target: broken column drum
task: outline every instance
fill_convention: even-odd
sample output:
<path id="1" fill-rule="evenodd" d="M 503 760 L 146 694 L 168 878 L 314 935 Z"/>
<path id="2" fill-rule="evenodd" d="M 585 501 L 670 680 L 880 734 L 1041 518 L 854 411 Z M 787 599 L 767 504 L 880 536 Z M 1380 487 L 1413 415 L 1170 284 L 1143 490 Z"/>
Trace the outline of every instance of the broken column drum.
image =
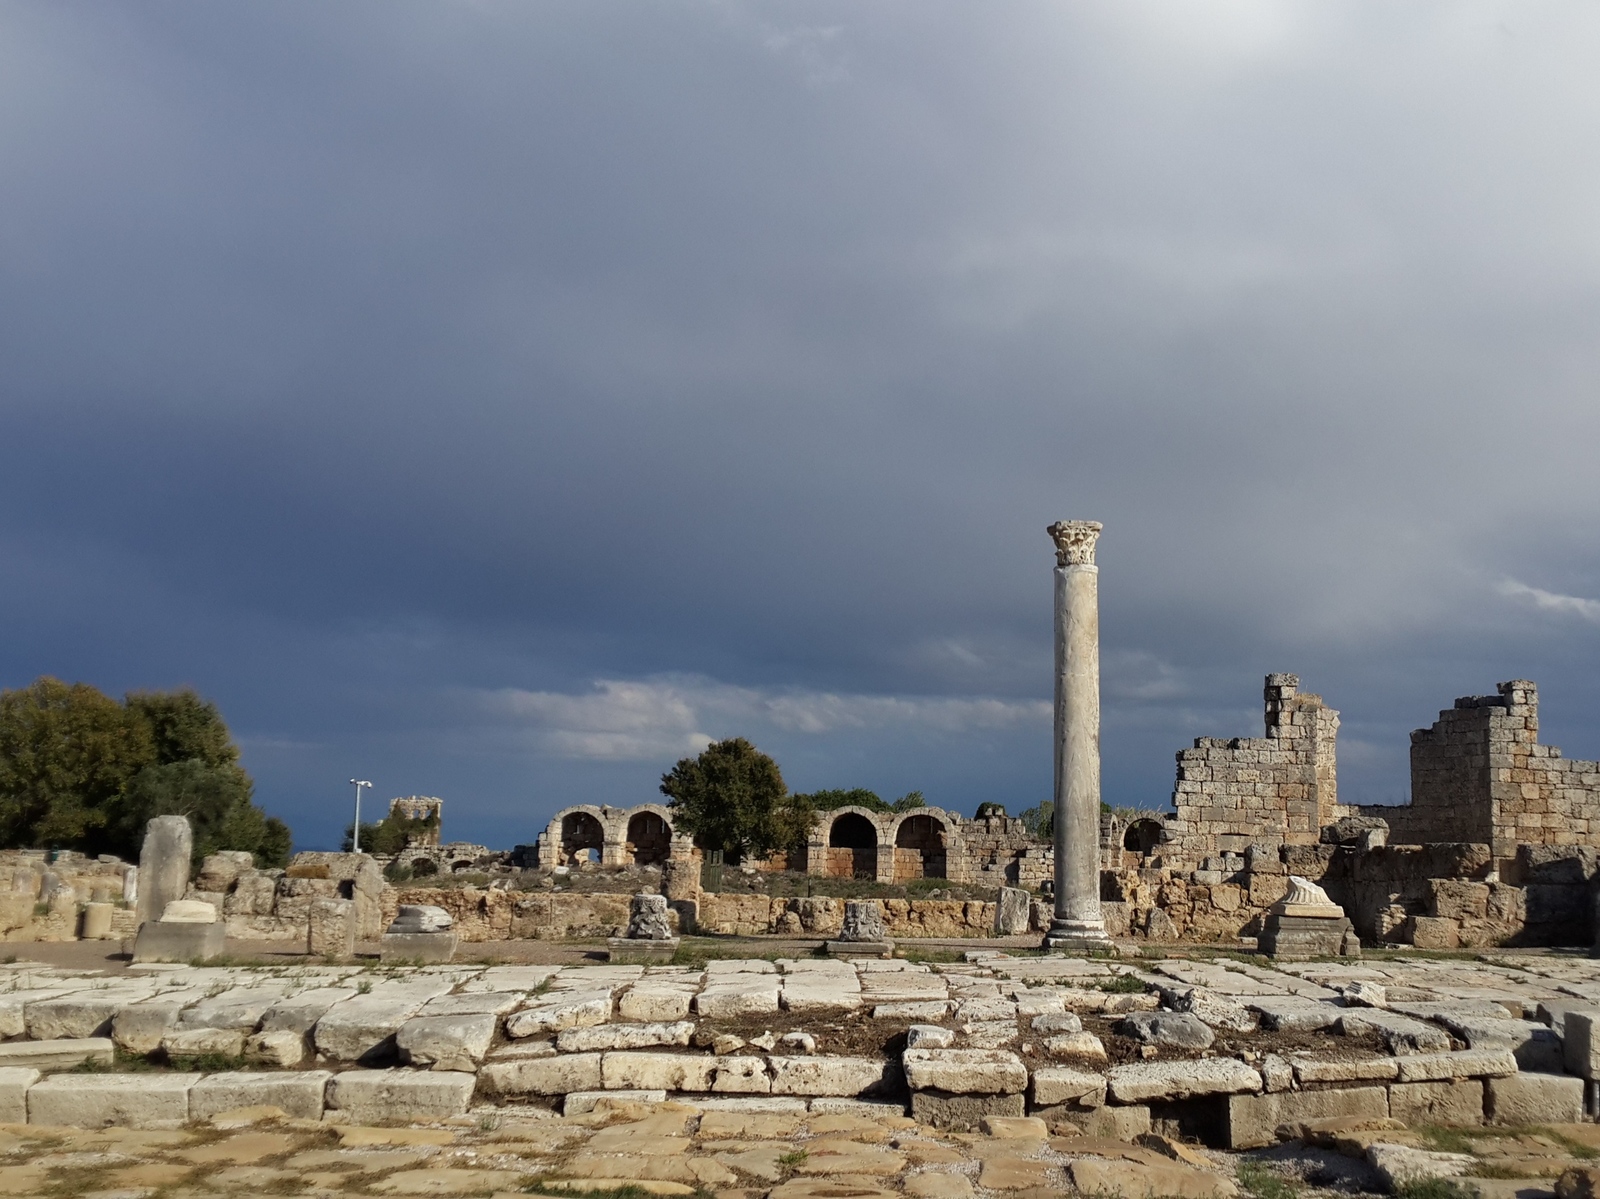
<path id="1" fill-rule="evenodd" d="M 1055 605 L 1054 919 L 1045 940 L 1047 947 L 1077 949 L 1110 947 L 1101 914 L 1098 846 L 1100 805 L 1098 582 L 1095 547 L 1103 525 L 1093 521 L 1061 521 L 1047 529 L 1056 546 Z"/>

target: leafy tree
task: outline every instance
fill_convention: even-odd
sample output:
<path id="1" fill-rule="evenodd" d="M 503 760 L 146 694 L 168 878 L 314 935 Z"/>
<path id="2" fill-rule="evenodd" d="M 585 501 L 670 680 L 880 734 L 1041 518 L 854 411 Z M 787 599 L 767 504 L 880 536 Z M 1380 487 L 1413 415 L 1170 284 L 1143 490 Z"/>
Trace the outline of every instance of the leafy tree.
<path id="1" fill-rule="evenodd" d="M 148 727 L 128 719 L 127 710 L 88 684 L 68 684 L 44 676 L 25 689 L 0 692 L 0 842 L 9 847 L 77 846 L 93 841 L 106 822 L 106 809 L 126 791 L 134 775 L 155 756 Z"/>
<path id="2" fill-rule="evenodd" d="M 25 689 L 0 692 L 0 845 L 31 847 L 51 845 L 136 858 L 147 821 L 155 815 L 188 815 L 194 830 L 196 859 L 220 849 L 249 850 L 263 866 L 287 862 L 292 840 L 287 824 L 267 816 L 252 803 L 253 783 L 238 762 L 238 750 L 216 707 L 190 690 L 132 693 L 121 704 L 87 684 L 69 684 L 43 677 Z"/>
<path id="3" fill-rule="evenodd" d="M 794 818 L 799 810 L 791 803 L 778 764 L 741 737 L 713 743 L 696 758 L 683 758 L 661 780 L 660 791 L 669 798 L 677 825 L 693 835 L 702 848 L 719 849 L 729 854 L 763 856 L 792 845 Z"/>
<path id="4" fill-rule="evenodd" d="M 1054 819 L 1053 812 L 1053 800 L 1044 800 L 1034 807 L 1022 811 L 1018 817 L 1035 837 L 1046 841 L 1053 838 Z"/>
<path id="5" fill-rule="evenodd" d="M 816 812 L 832 811 L 847 806 L 856 806 L 880 813 L 897 813 L 912 810 L 926 806 L 926 800 L 921 791 L 912 791 L 891 803 L 885 801 L 873 791 L 863 788 L 822 790 L 797 796 L 794 798 L 807 801 Z"/>
<path id="6" fill-rule="evenodd" d="M 437 812 L 415 819 L 392 813 L 377 822 L 361 824 L 360 844 L 363 852 L 386 856 L 398 854 L 406 848 L 411 839 L 438 827 L 439 819 Z M 344 829 L 342 849 L 348 853 L 353 847 L 353 824 Z"/>

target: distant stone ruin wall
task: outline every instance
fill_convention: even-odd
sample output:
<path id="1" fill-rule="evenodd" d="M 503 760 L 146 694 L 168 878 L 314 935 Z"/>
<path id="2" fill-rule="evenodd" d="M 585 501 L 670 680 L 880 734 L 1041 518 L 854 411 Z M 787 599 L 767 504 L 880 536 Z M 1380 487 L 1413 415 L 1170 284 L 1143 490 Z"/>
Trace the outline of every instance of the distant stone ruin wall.
<path id="1" fill-rule="evenodd" d="M 847 806 L 819 813 L 802 852 L 749 863 L 760 869 L 791 869 L 822 877 L 855 878 L 893 885 L 930 877 L 989 887 L 1011 885 L 1038 888 L 1053 872 L 1053 854 L 1049 845 L 1032 835 L 1023 820 L 998 815 L 974 820 L 934 807 L 885 812 L 857 806 Z M 629 808 L 577 805 L 559 811 L 538 839 L 534 859 L 539 868 L 582 866 L 620 867 L 693 861 L 698 853 L 691 839 L 672 828 L 673 812 L 668 805 L 650 804 Z"/>
<path id="2" fill-rule="evenodd" d="M 1495 859 L 1513 859 L 1519 844 L 1600 847 L 1600 762 L 1562 759 L 1559 748 L 1538 744 L 1538 694 L 1533 681 L 1514 680 L 1498 684 L 1496 695 L 1461 698 L 1430 727 L 1411 733 L 1411 803 L 1401 806 L 1362 806 L 1361 815 L 1381 817 L 1390 824 L 1389 842 L 1419 844 L 1443 840 L 1472 840 L 1490 843 Z"/>
<path id="3" fill-rule="evenodd" d="M 1337 803 L 1336 760 L 1338 712 L 1324 704 L 1320 696 L 1299 693 L 1299 677 L 1292 674 L 1266 675 L 1264 694 L 1265 737 L 1259 738 L 1200 738 L 1177 755 L 1177 776 L 1173 799 L 1176 815 L 1168 820 L 1162 850 L 1163 859 L 1192 865 L 1217 855 L 1241 854 L 1250 846 L 1268 847 L 1317 843 L 1322 828 L 1346 813 Z"/>

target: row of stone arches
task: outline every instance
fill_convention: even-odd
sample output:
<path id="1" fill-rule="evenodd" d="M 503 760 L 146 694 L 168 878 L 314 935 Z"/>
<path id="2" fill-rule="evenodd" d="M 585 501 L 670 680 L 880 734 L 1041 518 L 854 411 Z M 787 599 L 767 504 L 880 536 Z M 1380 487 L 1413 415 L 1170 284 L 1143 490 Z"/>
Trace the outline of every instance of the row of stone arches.
<path id="1" fill-rule="evenodd" d="M 645 805 L 636 808 L 618 809 L 603 806 L 581 805 L 560 811 L 539 840 L 539 860 L 541 864 L 571 866 L 589 863 L 612 866 L 641 865 L 660 865 L 674 855 L 674 834 L 668 809 L 660 805 Z"/>
<path id="2" fill-rule="evenodd" d="M 918 878 L 956 878 L 951 866 L 963 859 L 956 819 L 939 809 L 924 809 L 908 813 L 884 813 L 851 806 L 821 814 L 807 844 L 803 861 L 790 861 L 789 866 L 819 876 L 873 879 L 882 882 L 900 882 Z M 610 866 L 657 865 L 675 857 L 687 859 L 693 855 L 693 844 L 673 831 L 670 808 L 654 804 L 625 809 L 581 804 L 559 812 L 538 840 L 538 859 L 541 865 L 564 866 L 591 864 Z"/>

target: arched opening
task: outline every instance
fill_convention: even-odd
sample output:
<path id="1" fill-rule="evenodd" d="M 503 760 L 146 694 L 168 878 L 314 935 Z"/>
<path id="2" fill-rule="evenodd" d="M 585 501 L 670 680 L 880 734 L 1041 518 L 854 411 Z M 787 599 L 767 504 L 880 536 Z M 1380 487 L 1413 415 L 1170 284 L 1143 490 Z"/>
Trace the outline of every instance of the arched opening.
<path id="1" fill-rule="evenodd" d="M 598 819 L 590 813 L 579 811 L 567 813 L 562 819 L 561 834 L 561 864 L 577 865 L 600 862 L 604 839 L 603 829 Z"/>
<path id="2" fill-rule="evenodd" d="M 658 864 L 666 861 L 669 857 L 672 832 L 671 827 L 661 815 L 652 811 L 642 811 L 631 817 L 626 830 L 626 851 L 632 863 L 640 865 Z"/>
<path id="3" fill-rule="evenodd" d="M 895 881 L 899 882 L 920 877 L 947 878 L 947 852 L 944 826 L 940 821 L 929 815 L 914 815 L 902 821 L 896 834 L 895 845 Z"/>
<path id="4" fill-rule="evenodd" d="M 836 818 L 831 825 L 829 835 L 829 876 L 876 879 L 877 830 L 870 820 L 858 813 L 848 812 Z"/>
<path id="5" fill-rule="evenodd" d="M 1146 818 L 1136 820 L 1129 824 L 1123 836 L 1123 849 L 1137 853 L 1142 857 L 1149 855 L 1160 845 L 1163 829 L 1162 823 L 1156 820 Z"/>

